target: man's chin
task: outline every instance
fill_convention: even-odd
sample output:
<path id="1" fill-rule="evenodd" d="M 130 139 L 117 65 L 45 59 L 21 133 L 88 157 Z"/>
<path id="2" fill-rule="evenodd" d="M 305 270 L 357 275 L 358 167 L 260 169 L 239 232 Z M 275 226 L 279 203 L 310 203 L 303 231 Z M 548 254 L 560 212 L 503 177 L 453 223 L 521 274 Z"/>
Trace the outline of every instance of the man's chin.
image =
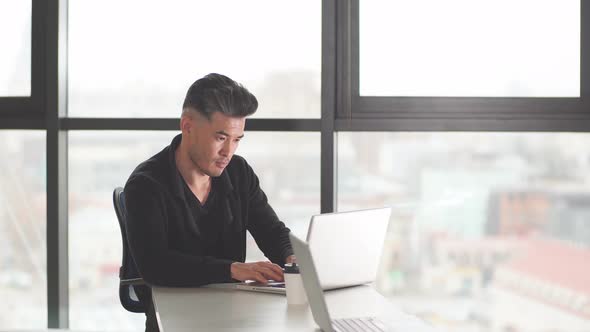
<path id="1" fill-rule="evenodd" d="M 221 169 L 217 168 L 213 170 L 210 170 L 207 175 L 209 175 L 211 177 L 219 177 L 223 172 L 225 168 Z"/>

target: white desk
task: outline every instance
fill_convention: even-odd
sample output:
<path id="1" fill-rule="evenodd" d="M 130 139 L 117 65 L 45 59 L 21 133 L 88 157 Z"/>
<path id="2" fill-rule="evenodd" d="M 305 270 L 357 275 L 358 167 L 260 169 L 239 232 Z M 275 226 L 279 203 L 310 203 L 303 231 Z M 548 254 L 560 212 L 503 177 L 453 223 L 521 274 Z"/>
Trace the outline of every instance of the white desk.
<path id="1" fill-rule="evenodd" d="M 153 296 L 162 332 L 221 331 L 320 331 L 314 321 L 308 305 L 300 306 L 288 306 L 285 295 L 280 295 L 233 290 L 202 288 L 172 288 L 152 287 Z M 325 292 L 331 319 L 347 317 L 376 316 L 395 327 L 397 331 L 433 331 L 430 327 L 415 317 L 402 312 L 369 286 L 360 286 L 346 289 Z"/>

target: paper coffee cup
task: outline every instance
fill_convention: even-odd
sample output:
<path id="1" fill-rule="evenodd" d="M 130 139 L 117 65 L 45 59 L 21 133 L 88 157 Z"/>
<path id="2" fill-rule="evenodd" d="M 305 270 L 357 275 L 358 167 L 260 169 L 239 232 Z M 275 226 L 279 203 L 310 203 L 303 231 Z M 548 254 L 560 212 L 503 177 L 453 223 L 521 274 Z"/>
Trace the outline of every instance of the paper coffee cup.
<path id="1" fill-rule="evenodd" d="M 296 263 L 289 263 L 285 265 L 284 275 L 287 299 L 287 303 L 290 305 L 298 305 L 307 304 L 308 302 L 299 269 Z"/>

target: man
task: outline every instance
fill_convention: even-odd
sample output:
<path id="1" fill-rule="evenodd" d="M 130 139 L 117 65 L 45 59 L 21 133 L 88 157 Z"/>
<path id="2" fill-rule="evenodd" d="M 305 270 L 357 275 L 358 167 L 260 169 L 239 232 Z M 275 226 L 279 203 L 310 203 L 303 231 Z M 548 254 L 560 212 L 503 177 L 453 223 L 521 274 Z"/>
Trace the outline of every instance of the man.
<path id="1" fill-rule="evenodd" d="M 132 173 L 125 186 L 125 202 L 127 210 L 127 234 L 130 250 L 139 274 L 148 285 L 187 287 L 223 282 L 254 280 L 264 283 L 269 279 L 283 281 L 282 264 L 295 260 L 288 236 L 289 229 L 280 221 L 268 202 L 255 173 L 244 159 L 233 155 L 244 135 L 245 118 L 256 111 L 258 104 L 256 99 L 246 88 L 227 77 L 219 74 L 210 74 L 193 83 L 186 95 L 180 121 L 181 133 L 163 150 L 138 166 Z M 135 286 L 139 300 L 147 307 L 146 331 L 158 331 L 149 286 Z M 244 263 L 246 255 L 246 230 L 251 233 L 259 247 L 271 262 Z"/>

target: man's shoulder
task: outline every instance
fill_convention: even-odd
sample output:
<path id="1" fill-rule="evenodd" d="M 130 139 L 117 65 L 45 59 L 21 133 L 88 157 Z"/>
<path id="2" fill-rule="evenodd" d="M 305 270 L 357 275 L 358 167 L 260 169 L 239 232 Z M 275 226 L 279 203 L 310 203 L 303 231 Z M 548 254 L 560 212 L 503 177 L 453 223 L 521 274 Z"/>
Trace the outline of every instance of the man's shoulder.
<path id="1" fill-rule="evenodd" d="M 154 186 L 158 187 L 162 185 L 168 175 L 169 165 L 167 158 L 168 158 L 168 146 L 161 151 L 138 165 L 132 172 L 127 181 L 125 186 L 136 185 L 143 187 L 148 186 Z"/>
<path id="2" fill-rule="evenodd" d="M 254 173 L 253 169 L 250 165 L 245 158 L 239 155 L 234 155 L 231 160 L 226 169 L 231 175 L 236 174 L 240 176 L 242 176 L 249 175 Z"/>
<path id="3" fill-rule="evenodd" d="M 250 167 L 244 157 L 243 157 L 239 155 L 233 155 L 231 160 L 227 167 L 228 171 L 230 170 L 233 171 L 239 171 L 246 167 Z"/>
<path id="4" fill-rule="evenodd" d="M 244 157 L 238 155 L 234 155 L 226 168 L 226 171 L 231 180 L 234 185 L 242 185 L 250 183 L 255 175 L 253 170 Z"/>

